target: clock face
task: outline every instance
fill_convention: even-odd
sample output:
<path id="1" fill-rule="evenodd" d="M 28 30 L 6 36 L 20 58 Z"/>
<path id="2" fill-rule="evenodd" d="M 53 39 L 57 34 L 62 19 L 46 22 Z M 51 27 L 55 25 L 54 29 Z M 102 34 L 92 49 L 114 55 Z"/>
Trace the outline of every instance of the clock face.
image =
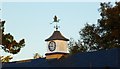
<path id="1" fill-rule="evenodd" d="M 49 43 L 48 47 L 50 51 L 54 51 L 56 47 L 56 43 L 53 41 L 49 42 Z"/>

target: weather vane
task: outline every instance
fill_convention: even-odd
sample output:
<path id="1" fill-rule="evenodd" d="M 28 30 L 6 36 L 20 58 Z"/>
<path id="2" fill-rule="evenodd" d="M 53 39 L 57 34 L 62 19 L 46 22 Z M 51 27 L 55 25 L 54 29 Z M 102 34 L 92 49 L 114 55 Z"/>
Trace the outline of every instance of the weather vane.
<path id="1" fill-rule="evenodd" d="M 53 27 L 57 30 L 55 31 L 58 31 L 58 28 L 61 26 L 58 26 L 58 24 L 60 20 L 61 19 L 58 19 L 56 15 L 55 15 L 53 19 L 55 20 L 50 24 L 55 23 L 57 24 Z"/>

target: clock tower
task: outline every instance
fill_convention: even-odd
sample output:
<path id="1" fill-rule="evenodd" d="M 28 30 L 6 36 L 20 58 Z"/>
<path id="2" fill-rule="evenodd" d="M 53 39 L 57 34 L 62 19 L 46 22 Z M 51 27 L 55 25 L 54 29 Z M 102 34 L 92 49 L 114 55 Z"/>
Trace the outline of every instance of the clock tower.
<path id="1" fill-rule="evenodd" d="M 69 55 L 68 54 L 68 46 L 67 41 L 68 41 L 70 40 L 66 38 L 60 33 L 62 32 L 58 31 L 58 25 L 56 24 L 60 21 L 56 18 L 58 17 L 56 16 L 54 17 L 54 21 L 52 22 L 56 23 L 55 29 L 56 29 L 53 33 L 49 38 L 45 40 L 47 43 L 47 53 L 44 55 L 46 55 L 46 59 L 52 59 L 57 58 L 58 59 L 62 57 L 63 56 Z"/>

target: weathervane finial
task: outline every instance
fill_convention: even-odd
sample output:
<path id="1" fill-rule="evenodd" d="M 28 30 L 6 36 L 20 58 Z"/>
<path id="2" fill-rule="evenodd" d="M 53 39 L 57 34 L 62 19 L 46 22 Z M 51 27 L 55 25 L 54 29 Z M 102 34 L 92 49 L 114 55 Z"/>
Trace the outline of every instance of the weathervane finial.
<path id="1" fill-rule="evenodd" d="M 54 19 L 54 22 L 59 22 L 59 19 L 58 21 L 56 14 L 53 19 Z"/>
<path id="2" fill-rule="evenodd" d="M 58 19 L 56 15 L 55 15 L 53 19 L 55 20 L 53 22 L 57 24 L 53 27 L 56 29 L 56 30 L 57 32 L 59 27 L 57 23 L 61 20 L 59 19 Z"/>

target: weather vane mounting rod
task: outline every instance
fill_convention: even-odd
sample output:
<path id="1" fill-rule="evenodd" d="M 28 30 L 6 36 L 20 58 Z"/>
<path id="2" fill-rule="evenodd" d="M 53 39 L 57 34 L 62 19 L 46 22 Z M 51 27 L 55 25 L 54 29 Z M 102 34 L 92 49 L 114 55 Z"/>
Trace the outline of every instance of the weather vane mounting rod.
<path id="1" fill-rule="evenodd" d="M 55 20 L 53 22 L 57 24 L 53 27 L 57 30 L 55 31 L 58 31 L 59 26 L 58 25 L 58 21 L 59 23 L 60 19 L 58 19 L 56 15 L 55 15 L 53 19 Z"/>

